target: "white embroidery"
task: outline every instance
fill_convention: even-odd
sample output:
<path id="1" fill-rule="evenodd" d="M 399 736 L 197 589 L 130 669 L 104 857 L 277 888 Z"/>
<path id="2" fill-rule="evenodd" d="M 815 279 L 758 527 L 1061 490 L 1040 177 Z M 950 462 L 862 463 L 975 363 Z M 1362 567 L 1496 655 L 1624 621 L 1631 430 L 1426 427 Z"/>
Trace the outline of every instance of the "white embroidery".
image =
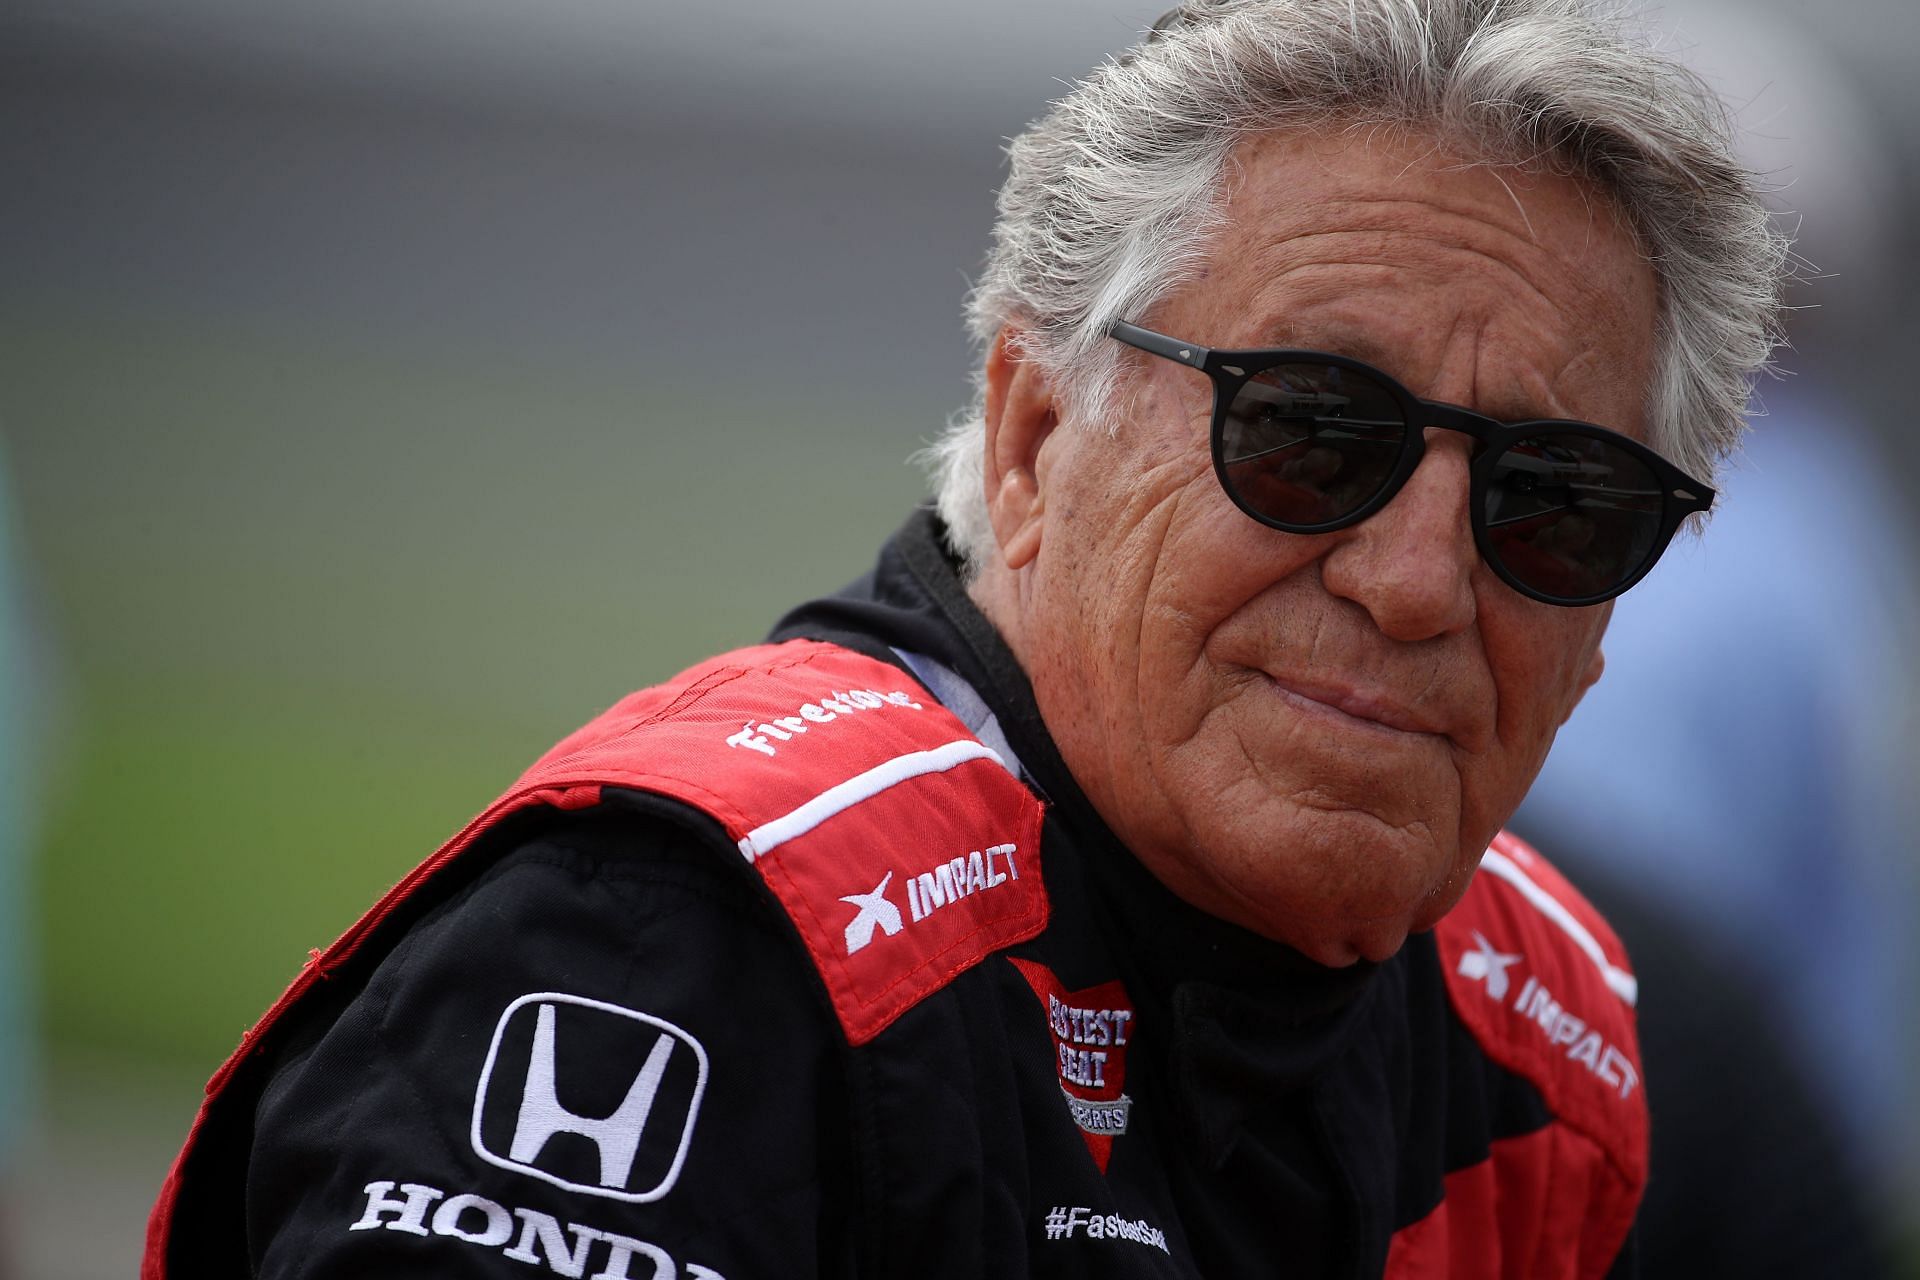
<path id="1" fill-rule="evenodd" d="M 931 871 L 907 877 L 904 883 L 909 917 L 914 924 L 972 894 L 985 892 L 1020 878 L 1015 856 L 1018 846 L 1008 843 L 977 850 L 939 863 Z M 842 896 L 839 900 L 857 909 L 856 915 L 843 928 L 847 955 L 854 955 L 873 942 L 876 927 L 885 938 L 899 934 L 906 924 L 896 903 L 886 894 L 896 872 L 889 870 L 874 889 Z"/>
<path id="2" fill-rule="evenodd" d="M 368 1183 L 364 1190 L 369 1198 L 363 1217 L 350 1226 L 348 1230 L 369 1230 L 383 1225 L 390 1229 L 422 1236 L 430 1234 L 426 1225 L 426 1213 L 434 1200 L 445 1194 L 441 1191 L 425 1185 L 409 1183 L 399 1185 L 405 1199 L 396 1199 L 388 1195 L 396 1186 L 391 1180 Z M 383 1223 L 380 1216 L 391 1211 L 398 1215 L 393 1222 Z"/>
<path id="3" fill-rule="evenodd" d="M 1109 1137 L 1123 1135 L 1127 1132 L 1132 1102 L 1130 1097 L 1123 1093 L 1113 1100 L 1088 1100 L 1080 1098 L 1062 1088 L 1070 1114 L 1079 1128 L 1090 1134 Z"/>
<path id="4" fill-rule="evenodd" d="M 1048 1018 L 1052 1030 L 1062 1041 L 1080 1045 L 1125 1045 L 1128 1041 L 1128 1028 L 1134 1017 L 1133 1009 L 1125 1007 L 1105 1008 L 1072 1006 L 1056 995 L 1048 994 Z"/>
<path id="5" fill-rule="evenodd" d="M 1458 974 L 1471 980 L 1484 980 L 1487 996 L 1496 1001 L 1503 1001 L 1509 989 L 1508 968 L 1524 959 L 1521 955 L 1500 952 L 1476 929 L 1473 934 L 1478 950 L 1462 953 L 1457 968 Z"/>
<path id="6" fill-rule="evenodd" d="M 1533 881 L 1515 861 L 1491 847 L 1483 856 L 1481 867 L 1514 887 L 1526 901 L 1564 932 L 1598 969 L 1609 988 L 1625 1003 L 1631 1006 L 1637 1003 L 1637 981 L 1634 975 L 1611 964 L 1597 941 L 1586 927 L 1578 921 L 1564 905 Z"/>
<path id="7" fill-rule="evenodd" d="M 844 936 L 847 953 L 852 955 L 870 944 L 876 925 L 886 937 L 898 934 L 903 927 L 899 909 L 884 895 L 894 875 L 890 870 L 872 891 L 844 896 L 839 901 L 859 908 L 856 917 L 845 926 Z"/>
<path id="8" fill-rule="evenodd" d="M 564 1229 L 574 1237 L 572 1248 L 568 1246 L 559 1221 L 550 1215 L 517 1207 L 512 1211 L 523 1223 L 517 1244 L 504 1251 L 504 1256 L 525 1263 L 540 1263 L 543 1253 L 549 1268 L 566 1277 L 577 1278 L 582 1276 L 591 1247 L 595 1242 L 606 1238 L 604 1234 L 590 1227 L 569 1223 Z"/>
<path id="9" fill-rule="evenodd" d="M 576 1191 L 632 1202 L 656 1201 L 670 1190 L 684 1164 L 707 1077 L 708 1063 L 705 1050 L 694 1037 L 676 1025 L 644 1013 L 574 995 L 546 992 L 524 995 L 508 1006 L 497 1024 L 476 1093 L 470 1135 L 472 1149 L 485 1161 Z M 623 1101 L 606 1117 L 582 1117 L 568 1110 L 558 1099 L 557 1007 L 572 1006 L 639 1023 L 659 1031 L 642 1059 L 632 1065 L 635 1073 Z M 535 1023 L 522 1090 L 513 1106 L 514 1128 L 505 1153 L 488 1146 L 483 1124 L 507 1032 L 517 1013 L 535 1005 Z M 598 1184 L 572 1181 L 538 1165 L 551 1138 L 560 1133 L 578 1134 L 593 1143 L 599 1155 Z M 661 1084 L 676 1054 L 688 1054 L 695 1079 L 683 1114 L 655 1117 L 654 1110 Z M 674 1143 L 671 1165 L 652 1186 L 630 1187 L 640 1146 L 650 1130 L 661 1135 L 654 1141 Z M 601 1061 L 594 1069 L 605 1072 L 607 1064 Z"/>
<path id="10" fill-rule="evenodd" d="M 1018 846 L 1006 843 L 975 851 L 936 865 L 931 871 L 917 875 L 907 882 L 907 894 L 911 916 L 916 922 L 924 919 L 935 911 L 973 894 L 997 887 L 1020 877 L 1014 857 Z"/>
<path id="11" fill-rule="evenodd" d="M 1005 766 L 989 747 L 967 738 L 931 749 L 908 753 L 890 759 L 832 787 L 778 818 L 758 826 L 737 842 L 742 855 L 751 863 L 783 844 L 804 835 L 832 817 L 911 778 L 949 770 L 976 759 L 990 759 Z"/>
<path id="12" fill-rule="evenodd" d="M 1086 1238 L 1122 1240 L 1159 1249 L 1164 1254 L 1171 1254 L 1164 1232 L 1143 1219 L 1131 1219 L 1118 1215 L 1100 1214 L 1085 1206 L 1056 1206 L 1049 1211 L 1044 1220 L 1045 1237 L 1050 1241 L 1070 1239 L 1083 1234 Z"/>
<path id="13" fill-rule="evenodd" d="M 497 1247 L 506 1243 L 513 1235 L 513 1220 L 503 1206 L 473 1194 L 461 1194 L 449 1198 L 442 1203 L 434 1215 L 432 1225 L 433 1234 L 452 1237 L 474 1244 L 490 1247 Z M 477 1229 L 471 1229 L 462 1223 L 463 1216 L 471 1218 L 470 1210 L 478 1214 L 484 1225 Z"/>
<path id="14" fill-rule="evenodd" d="M 1604 1083 L 1615 1088 L 1622 1099 L 1628 1098 L 1640 1081 L 1631 1059 L 1589 1026 L 1585 1020 L 1563 1008 L 1544 983 L 1529 976 L 1509 1008 L 1535 1024 L 1546 1036 L 1552 1049 L 1566 1048 L 1565 1057 L 1581 1065 Z"/>
<path id="15" fill-rule="evenodd" d="M 550 1215 L 530 1209 L 508 1207 L 477 1194 L 463 1193 L 448 1197 L 442 1189 L 413 1183 L 400 1184 L 404 1199 L 389 1196 L 396 1183 L 386 1180 L 368 1183 L 363 1190 L 369 1199 L 363 1215 L 348 1230 L 385 1229 L 458 1240 L 479 1247 L 502 1249 L 502 1255 L 522 1263 L 543 1264 L 548 1271 L 571 1280 L 581 1280 L 597 1257 L 601 1265 L 589 1280 L 674 1280 L 678 1270 L 675 1259 L 661 1246 L 580 1223 L 563 1223 Z M 725 1280 L 718 1271 L 690 1262 L 685 1269 L 688 1280 Z M 433 1217 L 431 1233 L 422 1225 L 427 1205 L 445 1199 Z M 515 1236 L 515 1218 L 519 1221 L 518 1239 L 506 1247 Z M 632 1269 L 637 1258 L 642 1270 Z"/>
<path id="16" fill-rule="evenodd" d="M 883 694 L 874 690 L 855 690 L 850 693 L 836 691 L 820 698 L 818 702 L 807 702 L 798 707 L 795 714 L 771 717 L 763 721 L 747 720 L 740 731 L 724 738 L 728 748 L 744 748 L 771 757 L 777 755 L 778 749 L 773 743 L 790 741 L 814 728 L 836 721 L 840 717 L 863 711 L 887 707 L 923 710 L 923 705 L 906 692 L 898 690 Z"/>

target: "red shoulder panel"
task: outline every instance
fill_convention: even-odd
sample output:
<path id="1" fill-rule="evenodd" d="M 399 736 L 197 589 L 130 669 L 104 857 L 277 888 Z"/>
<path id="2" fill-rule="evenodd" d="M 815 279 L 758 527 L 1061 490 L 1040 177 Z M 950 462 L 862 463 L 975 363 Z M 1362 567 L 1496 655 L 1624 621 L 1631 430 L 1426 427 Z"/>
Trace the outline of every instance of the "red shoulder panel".
<path id="1" fill-rule="evenodd" d="M 1396 1235 L 1389 1276 L 1447 1275 L 1449 1265 L 1466 1265 L 1468 1275 L 1604 1275 L 1631 1226 L 1647 1176 L 1648 1123 L 1634 1015 L 1637 987 L 1623 947 L 1607 923 L 1543 856 L 1504 831 L 1486 852 L 1467 894 L 1434 930 L 1451 1005 L 1490 1059 L 1530 1080 L 1539 1090 L 1555 1121 L 1537 1134 L 1495 1143 L 1487 1162 L 1448 1174 L 1446 1197 L 1432 1216 Z M 1527 1232 L 1527 1223 L 1562 1223 L 1550 1236 Z M 1479 1256 L 1489 1249 L 1500 1255 L 1496 1267 Z"/>
<path id="2" fill-rule="evenodd" d="M 1465 897 L 1435 930 L 1452 1004 L 1491 1058 L 1534 1082 L 1559 1120 L 1591 1138 L 1635 1184 L 1644 1182 L 1647 1156 L 1647 1122 L 1634 1013 L 1638 990 L 1623 946 L 1605 920 L 1542 855 L 1504 831 L 1489 848 Z"/>
<path id="3" fill-rule="evenodd" d="M 1049 913 L 1038 859 L 1042 807 L 1022 783 L 950 713 L 895 667 L 833 645 L 792 642 L 742 651 L 694 669 L 669 685 L 631 697 L 555 749 L 523 778 L 522 787 L 543 792 L 587 780 L 642 789 L 683 800 L 718 819 L 791 916 L 823 977 L 849 1041 L 865 1044 L 909 1008 L 990 953 L 1041 932 Z"/>

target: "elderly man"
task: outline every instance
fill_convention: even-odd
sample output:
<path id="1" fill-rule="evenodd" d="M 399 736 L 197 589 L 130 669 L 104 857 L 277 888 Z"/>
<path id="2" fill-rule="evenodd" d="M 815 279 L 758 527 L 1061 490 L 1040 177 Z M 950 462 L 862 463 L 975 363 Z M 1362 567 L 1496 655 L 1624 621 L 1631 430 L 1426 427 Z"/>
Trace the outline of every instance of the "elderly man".
<path id="1" fill-rule="evenodd" d="M 1599 674 L 1608 601 L 1647 572 L 1683 519 L 1711 505 L 1705 476 L 1736 434 L 1747 376 L 1767 357 L 1782 251 L 1692 82 L 1565 0 L 1238 0 L 1177 10 L 1132 54 L 1098 71 L 1017 141 L 973 325 L 986 346 L 978 412 L 937 448 L 938 512 L 915 515 L 853 587 L 790 613 L 769 645 L 723 656 L 625 701 L 565 742 L 311 966 L 223 1071 L 155 1211 L 145 1274 L 297 1276 L 1247 1275 L 1596 1276 L 1627 1272 L 1647 1147 L 1630 966 L 1608 928 L 1540 856 L 1500 833 L 1565 718 Z"/>

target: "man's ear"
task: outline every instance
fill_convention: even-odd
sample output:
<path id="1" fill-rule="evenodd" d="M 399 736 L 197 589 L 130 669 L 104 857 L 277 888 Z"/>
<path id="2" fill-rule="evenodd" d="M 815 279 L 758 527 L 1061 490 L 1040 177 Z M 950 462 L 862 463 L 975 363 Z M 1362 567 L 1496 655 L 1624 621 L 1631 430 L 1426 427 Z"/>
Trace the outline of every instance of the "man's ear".
<path id="1" fill-rule="evenodd" d="M 1059 422 L 1051 383 L 1037 364 L 1020 354 L 1018 330 L 1006 324 L 996 336 L 985 363 L 983 483 L 987 509 L 1003 561 L 1009 569 L 1019 569 L 1032 561 L 1039 551 L 1046 509 L 1039 464 L 1040 450 Z"/>
<path id="2" fill-rule="evenodd" d="M 1586 669 L 1582 674 L 1579 683 L 1562 719 L 1562 725 L 1569 718 L 1587 693 L 1600 679 L 1604 671 L 1605 659 L 1602 647 L 1597 645 Z"/>

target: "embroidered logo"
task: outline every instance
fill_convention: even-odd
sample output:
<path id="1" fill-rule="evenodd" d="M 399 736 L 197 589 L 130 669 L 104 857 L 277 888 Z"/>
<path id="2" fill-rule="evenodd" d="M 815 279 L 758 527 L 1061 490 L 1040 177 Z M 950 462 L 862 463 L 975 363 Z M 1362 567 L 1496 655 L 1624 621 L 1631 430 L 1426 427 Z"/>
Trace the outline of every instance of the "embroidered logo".
<path id="1" fill-rule="evenodd" d="M 870 689 L 857 689 L 849 693 L 837 691 L 796 707 L 794 714 L 772 716 L 763 720 L 747 719 L 740 730 L 723 739 L 729 748 L 743 748 L 770 757 L 778 755 L 777 742 L 787 742 L 816 728 L 864 711 L 892 707 L 922 711 L 925 706 L 902 689 L 884 693 Z"/>
<path id="2" fill-rule="evenodd" d="M 951 859 L 915 876 L 907 885 L 908 910 L 915 921 L 923 920 L 936 911 L 969 896 L 1020 879 L 1014 856 L 1018 847 L 1011 843 L 1004 843 Z"/>
<path id="3" fill-rule="evenodd" d="M 851 955 L 861 950 L 871 942 L 876 926 L 887 936 L 897 935 L 903 927 L 900 911 L 885 895 L 894 873 L 889 870 L 879 884 L 868 893 L 858 893 L 841 897 L 840 901 L 858 908 L 856 916 L 845 927 L 844 936 L 847 954 Z"/>
<path id="4" fill-rule="evenodd" d="M 664 1196 L 677 1178 L 687 1154 L 707 1077 L 708 1059 L 700 1043 L 683 1029 L 653 1016 L 580 996 L 549 992 L 524 995 L 507 1006 L 496 1027 L 476 1093 L 470 1135 L 472 1149 L 485 1161 L 576 1191 L 631 1202 L 648 1202 Z"/>
<path id="5" fill-rule="evenodd" d="M 1124 1240 L 1154 1248 L 1171 1255 L 1165 1233 L 1144 1219 L 1129 1219 L 1119 1215 L 1103 1215 L 1085 1206 L 1054 1205 L 1043 1219 L 1044 1236 L 1050 1241 L 1071 1240 L 1079 1233 L 1090 1239 Z"/>
<path id="6" fill-rule="evenodd" d="M 1124 1091 L 1125 1051 L 1134 1029 L 1134 1010 L 1123 984 L 1116 980 L 1070 993 L 1048 967 L 1031 961 L 1009 958 L 1040 1000 L 1053 1042 L 1058 1075 L 1069 1116 L 1080 1129 L 1101 1172 L 1106 1172 L 1114 1138 L 1127 1132 L 1132 1101 Z"/>
<path id="7" fill-rule="evenodd" d="M 420 1237 L 453 1239 L 469 1245 L 498 1250 L 518 1263 L 541 1266 L 562 1277 L 582 1277 L 589 1265 L 599 1264 L 591 1280 L 658 1280 L 680 1274 L 673 1257 L 661 1246 L 619 1233 L 575 1222 L 564 1222 L 534 1209 L 508 1206 L 471 1192 L 448 1195 L 444 1189 L 421 1183 L 398 1182 L 381 1179 L 364 1185 L 366 1203 L 361 1216 L 346 1229 L 350 1231 L 388 1230 Z M 684 1269 L 685 1280 L 725 1280 L 716 1270 L 690 1262 Z"/>
<path id="8" fill-rule="evenodd" d="M 1639 1084 L 1637 1071 L 1630 1057 L 1588 1024 L 1586 1020 L 1565 1009 L 1540 977 L 1529 974 L 1509 1003 L 1513 980 L 1508 970 L 1525 962 L 1524 955 L 1500 951 L 1480 930 L 1472 930 L 1474 948 L 1462 951 L 1455 965 L 1458 976 L 1482 983 L 1486 997 L 1536 1026 L 1546 1037 L 1549 1052 L 1562 1052 L 1625 1100 Z"/>
<path id="9" fill-rule="evenodd" d="M 1550 1051 L 1564 1050 L 1568 1060 L 1578 1063 L 1599 1080 L 1615 1089 L 1622 1100 L 1628 1098 L 1639 1083 L 1633 1060 L 1580 1017 L 1563 1008 L 1543 981 L 1530 975 L 1512 1003 L 1511 1010 L 1538 1027 L 1546 1035 Z"/>
<path id="10" fill-rule="evenodd" d="M 908 919 L 918 925 L 938 911 L 970 897 L 1018 880 L 1020 874 L 1015 859 L 1018 845 L 1006 842 L 938 863 L 932 870 L 907 877 L 903 883 Z M 840 896 L 839 901 L 856 908 L 856 914 L 844 927 L 846 954 L 852 957 L 873 942 L 876 927 L 884 938 L 896 936 L 905 926 L 900 909 L 887 894 L 895 873 L 890 869 L 871 891 Z"/>
<path id="11" fill-rule="evenodd" d="M 1457 969 L 1458 974 L 1471 980 L 1484 980 L 1487 996 L 1496 1001 L 1504 1000 L 1509 989 L 1508 968 L 1524 958 L 1520 955 L 1500 952 L 1478 929 L 1472 932 L 1478 950 L 1464 952 L 1459 959 Z"/>

